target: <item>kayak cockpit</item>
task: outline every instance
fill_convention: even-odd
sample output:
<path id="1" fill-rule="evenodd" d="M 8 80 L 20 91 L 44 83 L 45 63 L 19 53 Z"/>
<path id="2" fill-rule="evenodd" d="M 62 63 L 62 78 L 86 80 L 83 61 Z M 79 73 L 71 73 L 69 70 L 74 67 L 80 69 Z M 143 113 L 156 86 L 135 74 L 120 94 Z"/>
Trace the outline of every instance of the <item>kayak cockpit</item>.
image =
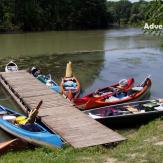
<path id="1" fill-rule="evenodd" d="M 22 124 L 17 125 L 22 129 L 27 130 L 25 131 L 36 132 L 44 132 L 45 130 L 40 126 L 36 124 L 26 124 L 24 125 Z"/>

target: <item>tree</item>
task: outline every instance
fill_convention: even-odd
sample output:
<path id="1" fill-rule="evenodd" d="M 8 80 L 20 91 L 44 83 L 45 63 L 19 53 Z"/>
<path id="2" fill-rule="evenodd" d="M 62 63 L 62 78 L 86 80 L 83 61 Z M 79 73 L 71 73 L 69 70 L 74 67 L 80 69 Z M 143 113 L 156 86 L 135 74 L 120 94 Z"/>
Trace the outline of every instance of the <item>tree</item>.
<path id="1" fill-rule="evenodd" d="M 15 13 L 14 14 L 15 1 L 13 0 L 0 0 L 0 30 L 3 31 L 12 31 L 14 29 L 15 25 L 13 24 Z"/>
<path id="2" fill-rule="evenodd" d="M 18 27 L 24 31 L 28 31 L 49 30 L 58 30 L 81 29 L 90 29 L 103 28 L 107 27 L 107 19 L 106 0 L 50 0 L 0 0 L 0 30 L 6 29 L 5 30 L 13 29 Z"/>
<path id="3" fill-rule="evenodd" d="M 113 22 L 115 22 L 119 24 L 119 25 L 122 24 L 127 24 L 129 20 L 130 16 L 130 15 L 132 4 L 130 1 L 126 0 L 121 0 L 117 2 L 108 2 L 107 5 L 107 10 L 110 16 L 111 14 L 112 16 Z"/>
<path id="4" fill-rule="evenodd" d="M 124 21 L 122 22 L 127 23 L 129 20 L 131 8 L 132 5 L 130 1 L 126 0 L 120 0 L 117 4 L 116 8 L 114 9 L 117 11 L 119 20 L 120 22 Z"/>
<path id="5" fill-rule="evenodd" d="M 148 4 L 148 2 L 141 0 L 141 1 L 133 3 L 131 8 L 130 19 L 130 24 L 141 24 L 145 19 L 145 15 L 144 13 Z"/>
<path id="6" fill-rule="evenodd" d="M 156 1 L 152 1 L 148 6 L 146 9 L 145 16 L 146 14 L 146 19 L 149 24 L 153 23 L 157 25 L 163 25 L 163 1 L 158 0 Z M 163 29 L 151 29 L 150 32 L 152 32 L 156 34 L 163 34 Z"/>

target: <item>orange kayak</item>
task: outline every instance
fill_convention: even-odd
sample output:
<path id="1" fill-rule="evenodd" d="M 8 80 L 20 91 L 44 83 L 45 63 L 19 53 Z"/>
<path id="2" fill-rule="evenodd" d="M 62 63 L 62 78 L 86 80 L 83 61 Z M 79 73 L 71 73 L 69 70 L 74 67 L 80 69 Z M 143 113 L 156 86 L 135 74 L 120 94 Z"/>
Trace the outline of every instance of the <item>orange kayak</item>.
<path id="1" fill-rule="evenodd" d="M 80 93 L 80 88 L 81 90 L 80 84 L 77 78 L 73 76 L 74 77 L 64 77 L 61 82 L 60 87 L 61 85 L 61 92 L 64 96 L 70 100 L 74 99 L 78 97 Z"/>
<path id="2" fill-rule="evenodd" d="M 28 144 L 23 141 L 17 138 L 16 138 L 14 139 L 0 143 L 0 154 L 4 154 L 2 153 L 6 152 L 10 150 L 14 150 L 25 149 L 27 145 Z"/>

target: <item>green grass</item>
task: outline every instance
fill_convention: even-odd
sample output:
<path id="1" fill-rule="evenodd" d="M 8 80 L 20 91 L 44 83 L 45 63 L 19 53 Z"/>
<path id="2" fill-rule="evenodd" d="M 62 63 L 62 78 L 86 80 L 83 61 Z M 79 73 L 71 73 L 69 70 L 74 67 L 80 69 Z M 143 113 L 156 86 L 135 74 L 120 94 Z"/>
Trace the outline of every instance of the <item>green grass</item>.
<path id="1" fill-rule="evenodd" d="M 58 149 L 38 148 L 16 152 L 12 151 L 0 157 L 0 163 L 15 163 L 20 162 L 24 163 L 24 162 L 28 163 L 43 162 L 71 163 L 95 163 L 107 162 L 128 163 L 146 162 L 155 163 L 160 163 L 163 158 L 163 120 L 156 120 L 146 125 L 142 126 L 137 130 L 130 130 L 123 133 L 128 139 L 128 140 L 114 147 L 99 146 L 82 149 L 74 149 L 70 146 L 66 146 L 62 149 Z"/>

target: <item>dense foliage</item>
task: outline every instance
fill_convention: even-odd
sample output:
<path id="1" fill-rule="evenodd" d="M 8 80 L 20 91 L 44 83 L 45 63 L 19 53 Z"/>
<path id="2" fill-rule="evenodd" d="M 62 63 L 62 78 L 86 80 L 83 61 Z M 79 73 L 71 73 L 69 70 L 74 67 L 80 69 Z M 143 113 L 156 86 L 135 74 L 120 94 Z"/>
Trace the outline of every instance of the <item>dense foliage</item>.
<path id="1" fill-rule="evenodd" d="M 154 1 L 150 3 L 146 9 L 146 13 L 144 14 L 146 14 L 147 22 L 151 24 L 154 23 L 152 24 L 162 25 L 163 27 L 163 1 L 157 0 L 158 1 Z M 149 32 L 154 32 L 154 34 L 158 33 L 159 34 L 163 34 L 163 29 L 154 29 Z"/>
<path id="2" fill-rule="evenodd" d="M 152 22 L 156 24 L 162 24 L 163 22 L 163 1 L 159 0 L 155 1 L 154 1 L 150 3 L 146 9 L 147 10 L 146 15 L 146 16 L 150 22 Z"/>
<path id="3" fill-rule="evenodd" d="M 131 3 L 130 1 L 126 0 L 121 0 L 117 2 L 113 2 L 105 0 L 0 0 L 0 31 L 5 32 L 18 30 L 27 31 L 55 30 L 60 30 L 83 29 L 94 29 L 105 28 L 112 24 L 122 25 L 125 24 L 134 24 L 138 25 L 150 18 L 156 23 L 161 22 L 158 20 L 163 20 L 163 9 L 161 1 L 153 2 L 148 2 L 141 0 L 138 2 Z"/>
<path id="4" fill-rule="evenodd" d="M 106 4 L 106 0 L 49 0 L 0 0 L 0 29 L 6 31 L 11 31 L 17 29 L 28 31 L 43 30 L 52 30 L 83 29 L 88 29 L 103 28 L 107 26 L 107 19 Z"/>
<path id="5" fill-rule="evenodd" d="M 145 12 L 145 11 L 147 7 L 150 3 L 151 2 L 142 1 L 142 0 L 138 2 L 131 3 L 130 1 L 126 0 L 120 0 L 122 1 L 114 2 L 108 2 L 107 5 L 108 12 L 112 19 L 111 18 L 112 23 L 123 24 L 139 24 L 144 20 L 146 19 Z"/>

